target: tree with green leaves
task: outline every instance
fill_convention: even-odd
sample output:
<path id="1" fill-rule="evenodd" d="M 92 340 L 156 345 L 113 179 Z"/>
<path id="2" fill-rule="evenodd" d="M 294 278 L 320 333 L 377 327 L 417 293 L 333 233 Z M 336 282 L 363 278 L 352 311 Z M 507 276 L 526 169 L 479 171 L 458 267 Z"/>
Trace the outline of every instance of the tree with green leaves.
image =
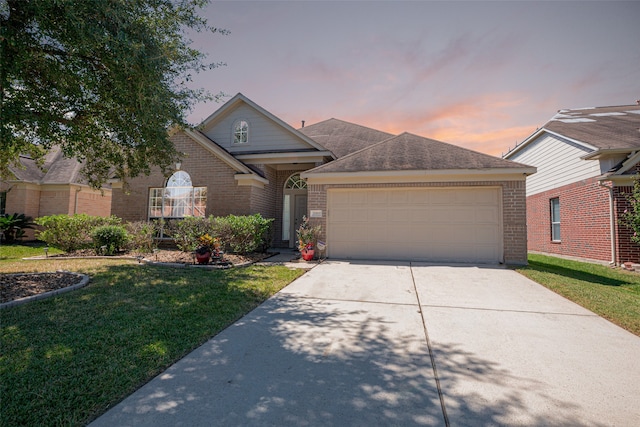
<path id="1" fill-rule="evenodd" d="M 640 175 L 634 177 L 634 181 L 632 193 L 623 193 L 629 206 L 624 211 L 621 216 L 621 223 L 629 228 L 633 231 L 633 235 L 629 239 L 636 244 L 640 244 Z"/>
<path id="2" fill-rule="evenodd" d="M 169 138 L 169 129 L 187 126 L 186 115 L 195 102 L 213 98 L 209 93 L 188 87 L 192 74 L 221 65 L 205 63 L 205 55 L 190 46 L 187 31 L 227 33 L 209 25 L 199 12 L 208 0 L 0 0 L 0 176 L 7 177 L 9 166 L 16 163 L 22 153 L 40 160 L 49 148 L 58 144 L 67 157 L 74 157 L 85 163 L 84 173 L 92 186 L 98 187 L 114 174 L 123 179 L 149 173 L 154 165 L 165 170 L 180 157 Z"/>

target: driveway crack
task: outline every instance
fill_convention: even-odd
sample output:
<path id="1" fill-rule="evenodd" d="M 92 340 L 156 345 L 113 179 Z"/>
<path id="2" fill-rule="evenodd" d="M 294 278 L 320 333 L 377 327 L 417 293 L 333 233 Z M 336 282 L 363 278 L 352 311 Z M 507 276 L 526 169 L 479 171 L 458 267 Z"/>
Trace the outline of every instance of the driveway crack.
<path id="1" fill-rule="evenodd" d="M 412 264 L 410 262 L 409 269 L 410 267 L 412 281 L 422 321 L 424 333 L 428 349 L 433 371 L 443 416 L 445 422 L 445 426 L 449 427 L 450 425 L 440 381 L 435 359 L 435 356 L 429 336 L 423 309 L 416 284 Z"/>

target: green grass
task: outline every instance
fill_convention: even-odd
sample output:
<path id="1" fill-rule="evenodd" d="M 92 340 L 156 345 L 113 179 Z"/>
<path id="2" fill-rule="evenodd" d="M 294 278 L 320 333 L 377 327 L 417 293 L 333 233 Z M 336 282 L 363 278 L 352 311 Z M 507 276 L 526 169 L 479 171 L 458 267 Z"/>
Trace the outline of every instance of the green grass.
<path id="1" fill-rule="evenodd" d="M 8 245 L 0 245 L 0 261 L 7 260 L 17 260 L 22 258 L 38 256 L 43 256 L 46 254 L 43 248 L 47 245 L 41 244 L 35 244 L 23 245 L 25 244 Z M 49 248 L 48 253 L 50 255 L 59 254 L 63 252 L 55 248 Z"/>
<path id="2" fill-rule="evenodd" d="M 529 266 L 516 269 L 520 273 L 574 302 L 586 308 L 637 335 L 640 336 L 640 274 L 606 266 L 563 259 L 544 255 L 529 254 Z"/>
<path id="3" fill-rule="evenodd" d="M 85 288 L 56 297 L 0 311 L 0 393 L 1 399 L 0 426 L 37 425 L 84 425 L 135 390 L 189 352 L 251 310 L 301 274 L 301 270 L 290 270 L 284 267 L 253 267 L 225 270 L 177 269 L 140 265 L 124 260 L 86 260 L 62 261 L 58 260 L 18 261 L 14 259 L 0 260 L 0 272 L 19 271 L 50 271 L 60 267 L 91 274 L 91 283 Z"/>

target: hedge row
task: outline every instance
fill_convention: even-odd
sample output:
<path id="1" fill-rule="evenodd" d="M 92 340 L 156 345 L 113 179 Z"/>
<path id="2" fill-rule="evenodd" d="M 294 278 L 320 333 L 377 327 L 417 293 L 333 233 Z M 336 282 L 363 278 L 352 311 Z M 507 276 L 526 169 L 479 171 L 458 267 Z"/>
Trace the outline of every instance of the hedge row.
<path id="1" fill-rule="evenodd" d="M 180 250 L 189 252 L 197 249 L 199 237 L 206 235 L 218 237 L 226 251 L 243 254 L 258 251 L 265 251 L 271 245 L 271 229 L 272 219 L 265 219 L 261 215 L 214 217 L 200 218 L 192 217 L 164 222 L 133 222 L 123 223 L 119 217 L 97 217 L 84 214 L 56 215 L 37 218 L 35 222 L 43 229 L 37 232 L 36 237 L 50 246 L 69 252 L 93 248 L 97 253 L 111 255 L 121 251 L 131 251 L 150 252 L 155 248 L 159 235 L 171 237 Z"/>

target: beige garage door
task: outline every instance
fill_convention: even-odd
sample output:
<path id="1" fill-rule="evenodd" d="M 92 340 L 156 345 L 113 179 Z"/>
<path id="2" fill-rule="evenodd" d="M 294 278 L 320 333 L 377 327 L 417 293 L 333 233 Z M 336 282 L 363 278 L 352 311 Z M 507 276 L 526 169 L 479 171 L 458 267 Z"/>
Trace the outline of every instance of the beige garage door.
<path id="1" fill-rule="evenodd" d="M 495 263 L 502 261 L 502 244 L 501 201 L 499 188 L 480 187 L 476 188 L 444 188 L 440 189 L 412 188 L 377 189 L 333 189 L 328 191 L 327 246 L 327 256 L 334 258 L 409 260 Z"/>

